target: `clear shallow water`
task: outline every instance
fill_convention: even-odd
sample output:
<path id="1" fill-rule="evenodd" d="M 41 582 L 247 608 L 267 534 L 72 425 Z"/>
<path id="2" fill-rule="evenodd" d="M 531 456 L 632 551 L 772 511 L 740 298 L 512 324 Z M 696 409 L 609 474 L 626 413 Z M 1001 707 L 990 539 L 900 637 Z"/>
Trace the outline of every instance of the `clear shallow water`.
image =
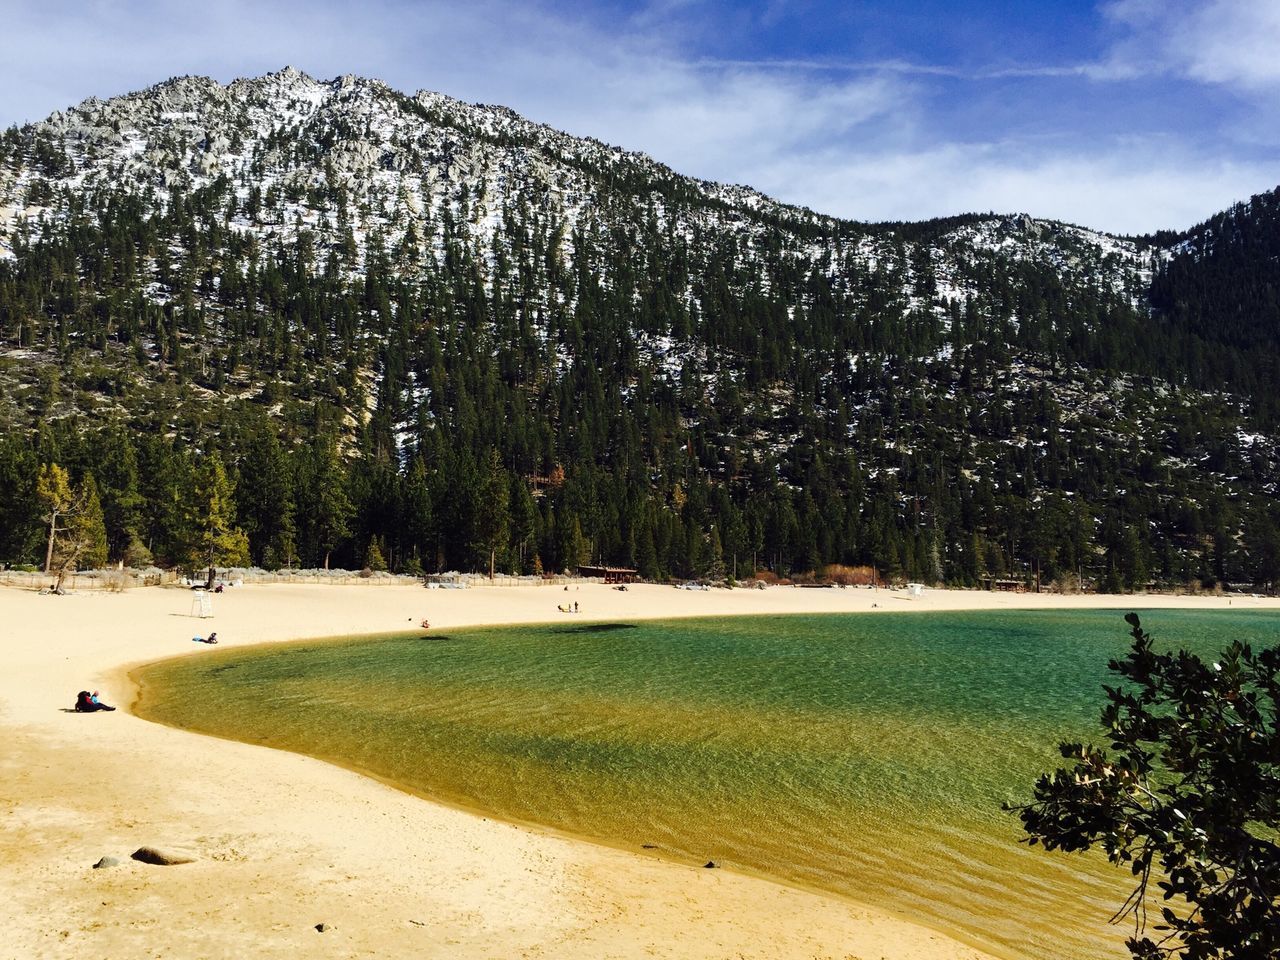
<path id="1" fill-rule="evenodd" d="M 999 807 L 1004 800 L 1026 800 L 1036 774 L 1057 765 L 1059 739 L 1097 739 L 1106 661 L 1128 648 L 1123 611 L 1042 612 L 735 618 L 462 630 L 411 636 L 216 651 L 154 665 L 141 672 L 141 714 L 176 726 L 305 753 L 372 773 L 427 796 L 633 848 L 647 844 L 685 862 L 715 862 L 841 893 L 924 922 L 1004 956 L 1036 958 L 1122 957 L 1124 931 L 1104 923 L 1128 892 L 1125 879 L 1100 860 L 1052 855 L 1018 844 L 1019 824 Z M 1258 613 L 1147 611 L 1142 620 L 1159 644 L 1212 653 L 1237 636 L 1262 646 L 1280 643 L 1280 617 Z"/>

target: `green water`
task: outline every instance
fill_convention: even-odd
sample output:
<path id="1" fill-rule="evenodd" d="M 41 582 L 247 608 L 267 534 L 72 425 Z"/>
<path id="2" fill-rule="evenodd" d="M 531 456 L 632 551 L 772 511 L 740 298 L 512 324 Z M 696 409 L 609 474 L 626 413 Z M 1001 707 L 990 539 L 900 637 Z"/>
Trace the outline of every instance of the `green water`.
<path id="1" fill-rule="evenodd" d="M 141 672 L 141 714 L 169 724 L 314 755 L 383 777 L 417 793 L 493 813 L 696 863 L 707 860 L 845 894 L 933 926 L 1003 956 L 1034 958 L 1122 957 L 1124 933 L 1105 922 L 1128 891 L 1123 879 L 1101 860 L 1053 855 L 1018 844 L 1017 820 L 999 809 L 1004 800 L 1026 800 L 1036 774 L 1057 764 L 1056 742 L 1070 738 L 1095 739 L 1107 658 L 1122 654 L 1129 642 L 1121 611 L 797 616 L 535 626 L 217 651 L 154 665 Z M 1238 636 L 1261 646 L 1280 643 L 1280 617 L 1257 613 L 1148 611 L 1142 619 L 1159 644 L 1211 653 Z"/>

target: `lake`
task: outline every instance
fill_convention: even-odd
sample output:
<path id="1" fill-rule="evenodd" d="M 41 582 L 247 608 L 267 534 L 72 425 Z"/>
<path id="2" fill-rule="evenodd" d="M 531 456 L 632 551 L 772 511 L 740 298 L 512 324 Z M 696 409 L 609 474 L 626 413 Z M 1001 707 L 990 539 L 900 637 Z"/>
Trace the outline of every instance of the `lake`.
<path id="1" fill-rule="evenodd" d="M 1040 960 L 1126 956 L 1123 929 L 1105 925 L 1128 891 L 1127 877 L 1098 858 L 1050 854 L 1018 843 L 1021 827 L 1001 802 L 1028 800 L 1035 775 L 1060 764 L 1055 744 L 1064 739 L 1098 740 L 1107 659 L 1124 654 L 1129 638 L 1122 611 L 1013 612 L 755 617 L 489 628 L 215 651 L 152 665 L 139 672 L 141 715 L 174 726 L 308 754 L 380 777 L 426 797 L 686 862 L 718 864 L 848 896 L 939 929 L 1002 956 Z M 1158 648 L 1181 646 L 1209 655 L 1238 636 L 1260 647 L 1280 643 L 1280 618 L 1271 613 L 1139 611 Z"/>

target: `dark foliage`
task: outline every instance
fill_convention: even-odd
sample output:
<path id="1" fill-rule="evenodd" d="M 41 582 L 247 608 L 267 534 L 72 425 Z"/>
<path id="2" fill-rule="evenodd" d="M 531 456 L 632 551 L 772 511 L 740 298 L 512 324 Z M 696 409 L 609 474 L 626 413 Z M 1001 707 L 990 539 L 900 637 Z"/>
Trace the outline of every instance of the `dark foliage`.
<path id="1" fill-rule="evenodd" d="M 1274 423 L 1280 413 L 1280 268 L 1280 189 L 1255 196 L 1193 229 L 1177 248 L 1178 252 L 1154 275 L 1151 292 L 1152 303 L 1168 330 L 1177 330 L 1183 335 L 1181 364 L 1192 383 L 1226 383 L 1243 395 L 1252 397 L 1262 419 Z"/>
<path id="2" fill-rule="evenodd" d="M 1126 683 L 1105 689 L 1109 702 L 1100 719 L 1110 741 L 1110 751 L 1076 743 L 1061 744 L 1062 756 L 1075 764 L 1038 779 L 1033 803 L 1019 810 L 1030 843 L 1068 852 L 1101 848 L 1112 862 L 1130 868 L 1138 883 L 1116 918 L 1133 917 L 1136 934 L 1126 942 L 1134 957 L 1150 960 L 1173 954 L 1191 960 L 1270 960 L 1280 954 L 1280 726 L 1280 647 L 1254 653 L 1247 644 L 1234 643 L 1212 664 L 1188 653 L 1157 654 L 1137 615 L 1130 613 L 1133 647 L 1125 659 L 1108 664 Z M 1160 893 L 1159 922 L 1148 924 L 1148 892 L 1152 880 Z"/>

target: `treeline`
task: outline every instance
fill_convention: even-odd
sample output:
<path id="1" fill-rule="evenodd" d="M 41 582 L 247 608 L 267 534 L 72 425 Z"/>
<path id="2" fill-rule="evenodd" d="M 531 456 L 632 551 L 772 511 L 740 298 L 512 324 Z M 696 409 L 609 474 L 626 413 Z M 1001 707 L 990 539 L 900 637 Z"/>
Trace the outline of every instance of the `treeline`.
<path id="1" fill-rule="evenodd" d="M 1274 506 L 1242 516 L 1221 496 L 1202 508 L 1189 499 L 1169 502 L 1159 492 L 1092 503 L 1062 490 L 1033 502 L 1027 497 L 1019 461 L 981 477 L 947 482 L 910 457 L 905 470 L 869 477 L 849 458 L 831 465 L 817 455 L 800 490 L 778 483 L 735 488 L 698 479 L 661 497 L 588 463 L 530 478 L 506 468 L 496 448 L 477 453 L 443 443 L 420 448 L 403 466 L 368 449 L 353 457 L 340 456 L 336 433 L 323 431 L 289 448 L 260 410 L 240 409 L 231 414 L 204 450 L 170 436 L 115 427 L 93 432 L 59 428 L 41 430 L 33 439 L 0 439 L 0 482 L 9 493 L 0 504 L 0 555 L 12 562 L 42 563 L 48 521 L 37 487 L 42 466 L 58 463 L 79 484 L 92 484 L 103 531 L 100 560 L 197 568 L 209 563 L 388 569 L 411 573 L 461 569 L 539 574 L 599 562 L 637 567 L 646 578 L 743 576 L 761 567 L 785 574 L 817 569 L 829 562 L 875 565 L 884 577 L 976 586 L 984 577 L 1040 577 L 1044 583 L 1081 576 L 1111 590 L 1142 588 L 1154 580 L 1274 583 L 1280 574 L 1280 531 Z"/>
<path id="2" fill-rule="evenodd" d="M 1178 253 L 1160 266 L 1152 281 L 1151 300 L 1164 329 L 1186 331 L 1183 353 L 1177 360 L 1189 380 L 1198 383 L 1224 383 L 1240 394 L 1252 397 L 1260 422 L 1271 426 L 1280 421 L 1280 213 L 1280 190 L 1274 190 L 1238 204 L 1191 230 L 1177 249 Z"/>

